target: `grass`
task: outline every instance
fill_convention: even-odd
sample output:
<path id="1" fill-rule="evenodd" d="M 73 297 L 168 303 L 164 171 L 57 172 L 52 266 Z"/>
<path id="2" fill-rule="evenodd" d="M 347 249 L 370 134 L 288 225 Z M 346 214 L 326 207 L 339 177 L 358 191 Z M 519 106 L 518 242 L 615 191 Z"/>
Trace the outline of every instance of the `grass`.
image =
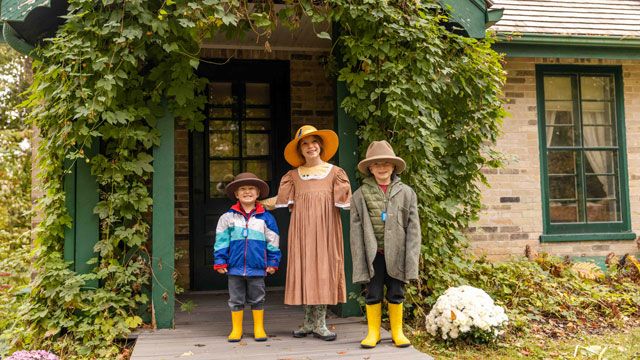
<path id="1" fill-rule="evenodd" d="M 522 358 L 533 359 L 609 359 L 640 360 L 640 326 L 614 331 L 609 331 L 599 335 L 579 335 L 573 338 L 561 339 L 553 339 L 542 335 L 530 334 L 522 337 L 507 339 L 497 344 L 491 345 L 467 345 L 463 344 L 449 345 L 435 339 L 424 332 L 416 332 L 412 338 L 412 342 L 417 349 L 430 355 L 437 359 L 454 359 L 458 360 L 475 359 L 506 360 Z"/>

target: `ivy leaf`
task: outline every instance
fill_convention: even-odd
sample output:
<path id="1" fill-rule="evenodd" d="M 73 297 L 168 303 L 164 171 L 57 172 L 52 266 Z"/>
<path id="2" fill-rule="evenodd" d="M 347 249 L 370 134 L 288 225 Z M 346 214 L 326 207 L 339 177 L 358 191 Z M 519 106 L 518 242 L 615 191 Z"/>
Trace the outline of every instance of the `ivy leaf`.
<path id="1" fill-rule="evenodd" d="M 317 34 L 316 34 L 318 38 L 324 39 L 331 40 L 331 35 L 330 37 L 329 33 L 323 31 Z"/>

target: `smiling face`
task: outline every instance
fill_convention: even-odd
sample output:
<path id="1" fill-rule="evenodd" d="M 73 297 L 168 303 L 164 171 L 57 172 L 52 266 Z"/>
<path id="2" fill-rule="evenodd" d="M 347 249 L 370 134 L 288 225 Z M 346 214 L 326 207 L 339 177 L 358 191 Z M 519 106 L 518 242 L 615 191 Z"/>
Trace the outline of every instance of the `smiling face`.
<path id="1" fill-rule="evenodd" d="M 299 141 L 298 146 L 299 150 L 301 154 L 305 159 L 306 163 L 310 163 L 316 161 L 320 156 L 322 152 L 322 140 L 317 136 L 313 135 L 305 137 Z"/>
<path id="2" fill-rule="evenodd" d="M 391 178 L 395 169 L 395 167 L 392 163 L 384 161 L 376 162 L 369 165 L 369 170 L 374 177 L 377 183 L 382 185 L 386 185 L 390 184 Z"/>
<path id="3" fill-rule="evenodd" d="M 245 186 L 241 186 L 234 192 L 236 197 L 240 202 L 243 206 L 247 207 L 247 206 L 251 207 L 255 206 L 255 203 L 259 195 L 259 191 L 257 187 L 249 185 Z"/>

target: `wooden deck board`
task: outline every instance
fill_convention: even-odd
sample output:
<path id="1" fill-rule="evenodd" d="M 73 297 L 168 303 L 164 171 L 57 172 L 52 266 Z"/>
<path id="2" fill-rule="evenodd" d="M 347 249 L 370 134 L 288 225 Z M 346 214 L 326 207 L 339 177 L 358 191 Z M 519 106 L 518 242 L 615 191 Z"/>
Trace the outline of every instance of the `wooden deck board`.
<path id="1" fill-rule="evenodd" d="M 330 315 L 327 321 L 329 328 L 337 333 L 338 337 L 335 341 L 327 342 L 309 336 L 301 339 L 292 338 L 291 331 L 301 324 L 303 317 L 302 307 L 283 305 L 283 292 L 280 290 L 268 293 L 265 307 L 265 327 L 270 339 L 265 342 L 257 342 L 253 340 L 253 323 L 251 317 L 251 312 L 248 308 L 244 314 L 244 337 L 239 343 L 229 343 L 226 338 L 231 326 L 229 310 L 226 301 L 229 295 L 222 293 L 192 293 L 182 297 L 181 301 L 190 300 L 196 304 L 195 309 L 190 313 L 176 311 L 176 330 L 142 331 L 138 336 L 131 360 L 153 360 L 173 359 L 196 360 L 235 359 L 258 360 L 314 360 L 347 359 L 376 360 L 433 359 L 412 347 L 400 349 L 393 346 L 390 334 L 382 328 L 382 342 L 374 349 L 361 349 L 359 343 L 367 333 L 366 323 L 360 317 L 340 318 Z"/>

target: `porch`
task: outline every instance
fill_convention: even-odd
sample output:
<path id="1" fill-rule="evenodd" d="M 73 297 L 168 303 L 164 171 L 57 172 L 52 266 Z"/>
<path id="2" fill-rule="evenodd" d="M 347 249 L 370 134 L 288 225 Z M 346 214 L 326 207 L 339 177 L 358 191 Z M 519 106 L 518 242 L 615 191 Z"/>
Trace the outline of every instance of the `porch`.
<path id="1" fill-rule="evenodd" d="M 265 327 L 270 339 L 265 342 L 257 342 L 252 339 L 253 325 L 250 311 L 245 309 L 243 340 L 237 343 L 229 343 L 226 338 L 230 329 L 230 316 L 227 304 L 228 294 L 222 291 L 208 292 L 193 292 L 181 297 L 180 301 L 192 300 L 196 305 L 191 314 L 175 309 L 175 330 L 165 329 L 140 333 L 130 360 L 161 359 L 187 359 L 191 360 L 212 359 L 321 359 L 325 360 L 330 359 L 433 359 L 412 347 L 400 349 L 393 346 L 389 331 L 382 330 L 382 342 L 374 349 L 361 349 L 359 343 L 367 331 L 366 323 L 362 317 L 354 317 L 340 318 L 334 315 L 328 316 L 328 327 L 339 335 L 336 341 L 327 342 L 311 337 L 296 339 L 291 336 L 291 331 L 299 325 L 303 318 L 302 307 L 283 305 L 283 290 L 275 289 L 268 292 L 265 307 Z"/>

